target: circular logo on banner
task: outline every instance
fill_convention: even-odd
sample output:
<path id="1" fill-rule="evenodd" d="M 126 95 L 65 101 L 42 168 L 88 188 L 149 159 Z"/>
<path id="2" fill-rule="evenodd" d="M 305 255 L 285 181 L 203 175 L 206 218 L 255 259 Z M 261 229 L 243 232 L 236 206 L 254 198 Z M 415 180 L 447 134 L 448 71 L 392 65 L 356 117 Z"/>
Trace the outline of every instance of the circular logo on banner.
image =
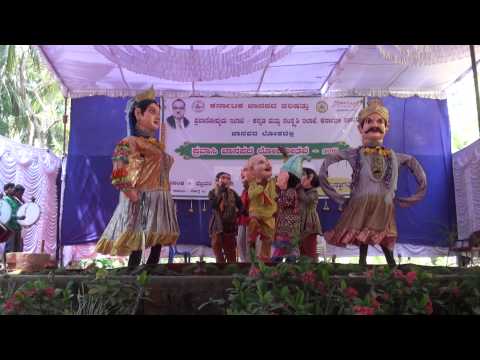
<path id="1" fill-rule="evenodd" d="M 316 111 L 320 113 L 325 113 L 328 109 L 328 104 L 324 101 L 319 101 L 316 105 Z"/>
<path id="2" fill-rule="evenodd" d="M 198 113 L 201 112 L 203 112 L 205 109 L 205 103 L 201 100 L 195 100 L 192 104 L 192 110 Z"/>

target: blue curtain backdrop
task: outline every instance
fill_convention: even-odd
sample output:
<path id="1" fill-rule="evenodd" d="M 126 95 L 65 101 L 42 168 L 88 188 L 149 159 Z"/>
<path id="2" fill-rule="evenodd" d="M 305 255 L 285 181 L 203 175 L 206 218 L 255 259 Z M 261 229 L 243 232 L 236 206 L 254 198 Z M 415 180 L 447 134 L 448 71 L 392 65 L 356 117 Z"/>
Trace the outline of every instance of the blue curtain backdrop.
<path id="1" fill-rule="evenodd" d="M 107 224 L 118 201 L 119 193 L 110 185 L 110 174 L 112 167 L 111 156 L 115 144 L 126 135 L 126 124 L 124 110 L 128 98 L 112 98 L 100 96 L 72 99 L 71 124 L 61 234 L 62 245 L 80 244 L 97 241 Z M 387 97 L 383 101 L 390 111 L 391 126 L 384 143 L 398 152 L 403 152 L 415 156 L 424 168 L 428 178 L 428 190 L 425 199 L 420 203 L 408 209 L 397 208 L 397 222 L 399 230 L 399 243 L 430 246 L 446 246 L 448 232 L 453 230 L 456 223 L 450 143 L 450 131 L 446 100 L 433 100 L 414 97 L 406 99 Z M 176 200 L 181 233 L 178 244 L 206 245 L 210 244 L 207 232 L 210 210 L 208 205 L 201 201 Z M 325 201 L 321 200 L 318 209 L 321 219 L 323 229 L 331 229 L 340 215 L 334 203 L 328 200 L 330 211 L 322 211 Z M 415 178 L 405 169 L 401 169 L 398 187 L 399 196 L 411 195 L 416 189 Z"/>

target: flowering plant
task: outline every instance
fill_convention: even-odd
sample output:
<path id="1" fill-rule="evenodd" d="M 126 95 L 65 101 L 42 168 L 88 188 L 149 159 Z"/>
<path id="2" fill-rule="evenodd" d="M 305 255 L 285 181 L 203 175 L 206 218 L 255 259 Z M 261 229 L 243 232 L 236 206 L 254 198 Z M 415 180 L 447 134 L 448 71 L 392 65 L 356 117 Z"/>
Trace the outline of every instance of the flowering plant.
<path id="1" fill-rule="evenodd" d="M 301 258 L 299 262 L 294 264 L 282 263 L 275 266 L 267 266 L 260 262 L 253 263 L 247 275 L 235 274 L 233 281 L 233 287 L 228 290 L 228 299 L 213 299 L 202 305 L 200 309 L 209 304 L 224 306 L 227 314 L 287 315 L 327 315 L 348 313 L 354 298 L 358 297 L 358 290 L 347 287 L 346 282 L 332 278 L 329 273 L 334 267 L 330 264 L 315 264 L 306 258 Z"/>
<path id="2" fill-rule="evenodd" d="M 282 263 L 275 266 L 267 266 L 262 263 L 253 263 L 247 275 L 235 275 L 232 288 L 228 289 L 226 299 L 211 299 L 199 308 L 211 304 L 224 306 L 226 314 L 299 315 L 430 315 L 439 309 L 437 286 L 438 282 L 432 280 L 432 275 L 428 272 L 394 269 L 379 267 L 365 272 L 364 276 L 353 278 L 348 276 L 334 275 L 335 266 L 331 264 L 314 264 L 306 259 L 300 259 L 299 263 L 292 264 Z M 474 296 L 475 287 L 470 286 L 472 293 L 472 304 L 475 300 L 479 311 L 480 309 L 478 297 Z M 449 294 L 456 296 L 461 290 L 454 286 Z"/>
<path id="3" fill-rule="evenodd" d="M 36 280 L 27 282 L 18 288 L 10 285 L 6 290 L 0 291 L 0 313 L 7 315 L 89 315 L 134 314 L 138 312 L 143 300 L 147 300 L 148 290 L 146 286 L 149 279 L 145 271 L 137 277 L 136 281 L 126 282 L 110 277 L 106 270 L 98 270 L 94 279 L 77 282 L 70 281 L 64 289 L 55 288 L 53 281 Z"/>
<path id="4" fill-rule="evenodd" d="M 385 267 L 379 267 L 376 269 L 372 269 L 366 272 L 367 283 L 370 288 L 369 292 L 362 301 L 373 309 L 375 314 L 383 315 L 387 314 L 404 315 L 429 315 L 433 313 L 433 305 L 430 296 L 430 291 L 428 283 L 431 278 L 431 274 L 420 272 L 411 271 L 405 272 L 399 269 L 392 269 Z"/>
<path id="5" fill-rule="evenodd" d="M 70 307 L 69 304 L 72 296 L 68 289 L 57 289 L 46 282 L 41 280 L 26 283 L 22 286 L 9 294 L 3 297 L 3 303 L 1 307 L 2 313 L 6 315 L 22 315 L 26 314 L 33 315 L 58 315 L 67 314 Z"/>

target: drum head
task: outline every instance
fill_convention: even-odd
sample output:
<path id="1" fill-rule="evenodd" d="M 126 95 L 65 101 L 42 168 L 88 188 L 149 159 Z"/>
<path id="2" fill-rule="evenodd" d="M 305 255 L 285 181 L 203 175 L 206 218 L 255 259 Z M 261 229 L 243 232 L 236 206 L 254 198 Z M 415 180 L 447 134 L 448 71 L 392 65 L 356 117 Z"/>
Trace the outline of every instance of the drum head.
<path id="1" fill-rule="evenodd" d="M 20 217 L 25 216 L 25 219 L 21 220 L 17 220 L 20 225 L 24 227 L 32 226 L 33 225 L 39 220 L 40 216 L 40 206 L 35 203 L 26 203 L 19 207 L 19 208 L 17 212 L 17 217 Z"/>
<path id="2" fill-rule="evenodd" d="M 12 210 L 10 206 L 6 200 L 5 199 L 1 199 L 3 200 L 0 200 L 0 223 L 4 224 L 4 225 L 8 223 L 10 221 L 12 214 Z"/>

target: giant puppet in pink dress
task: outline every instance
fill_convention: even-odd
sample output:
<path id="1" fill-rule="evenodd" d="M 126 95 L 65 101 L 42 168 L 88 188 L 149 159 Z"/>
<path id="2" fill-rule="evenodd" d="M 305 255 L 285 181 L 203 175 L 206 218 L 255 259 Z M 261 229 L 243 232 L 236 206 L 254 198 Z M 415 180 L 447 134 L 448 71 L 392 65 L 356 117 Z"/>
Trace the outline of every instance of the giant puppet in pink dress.
<path id="1" fill-rule="evenodd" d="M 344 209 L 338 222 L 334 228 L 324 234 L 327 243 L 337 246 L 356 245 L 360 247 L 360 265 L 366 265 L 367 254 L 369 245 L 380 245 L 390 266 L 396 266 L 393 251 L 398 234 L 395 218 L 395 203 L 402 207 L 408 207 L 418 202 L 426 195 L 427 181 L 423 168 L 413 156 L 396 152 L 383 146 L 384 137 L 390 126 L 388 109 L 384 107 L 380 99 L 376 98 L 371 100 L 366 108 L 361 111 L 358 118 L 358 128 L 362 136 L 363 146 L 339 151 L 328 156 L 321 167 L 319 175 L 321 187 L 327 195 L 339 204 L 344 205 Z M 328 182 L 328 167 L 332 164 L 346 159 L 353 169 L 351 188 L 351 196 L 348 202 Z M 416 193 L 409 197 L 395 197 L 399 168 L 404 165 L 408 167 L 411 173 L 415 176 L 418 186 Z"/>

